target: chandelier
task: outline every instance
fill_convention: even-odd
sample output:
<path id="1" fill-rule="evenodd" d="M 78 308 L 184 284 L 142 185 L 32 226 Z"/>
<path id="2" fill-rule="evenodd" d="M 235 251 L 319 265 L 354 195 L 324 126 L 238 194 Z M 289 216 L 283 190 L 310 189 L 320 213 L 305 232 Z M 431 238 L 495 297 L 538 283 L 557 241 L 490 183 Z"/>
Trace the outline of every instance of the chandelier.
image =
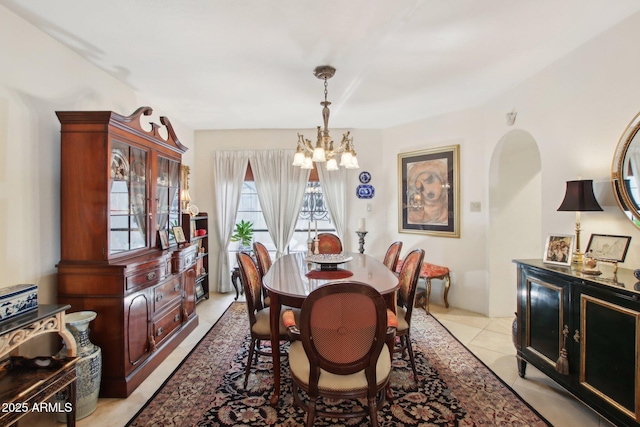
<path id="1" fill-rule="evenodd" d="M 326 162 L 328 171 L 332 171 L 339 170 L 336 155 L 341 154 L 340 165 L 348 169 L 358 169 L 359 166 L 350 132 L 345 133 L 338 147 L 334 149 L 334 143 L 329 134 L 328 123 L 330 113 L 329 106 L 331 102 L 327 101 L 328 89 L 328 81 L 335 73 L 336 69 L 330 66 L 317 66 L 314 71 L 314 75 L 318 78 L 324 80 L 324 101 L 319 104 L 323 106 L 322 112 L 324 128 L 317 126 L 317 141 L 314 148 L 310 140 L 304 138 L 304 136 L 298 133 L 297 149 L 293 161 L 293 166 L 298 166 L 304 169 L 313 169 L 313 162 L 319 163 Z"/>

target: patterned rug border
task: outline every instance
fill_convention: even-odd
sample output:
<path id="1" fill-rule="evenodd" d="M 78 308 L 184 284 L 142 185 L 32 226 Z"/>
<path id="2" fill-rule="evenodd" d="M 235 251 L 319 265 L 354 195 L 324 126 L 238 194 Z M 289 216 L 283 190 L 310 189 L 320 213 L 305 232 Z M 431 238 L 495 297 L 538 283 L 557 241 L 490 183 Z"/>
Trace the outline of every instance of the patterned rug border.
<path id="1" fill-rule="evenodd" d="M 434 320 L 460 345 L 466 349 L 469 353 L 474 358 L 482 365 L 504 386 L 510 391 L 525 405 L 534 413 L 544 422 L 550 427 L 554 427 L 541 413 L 532 406 L 516 391 L 499 376 L 487 365 L 479 358 L 464 344 L 445 326 L 434 316 L 429 313 L 428 315 Z"/>
<path id="2" fill-rule="evenodd" d="M 243 304 L 242 302 L 236 301 L 232 301 L 216 321 L 198 341 L 189 352 L 172 372 L 158 388 L 154 393 L 135 414 L 130 419 L 125 426 L 126 427 L 130 426 L 139 416 L 162 391 L 165 386 L 169 383 L 181 368 L 189 359 L 211 332 L 221 321 L 234 304 Z"/>
<path id="3" fill-rule="evenodd" d="M 235 304 L 245 305 L 245 302 L 236 301 L 232 301 L 227 307 L 219 318 L 199 340 L 193 347 L 186 356 L 145 403 L 127 423 L 125 427 L 129 427 L 138 419 L 154 400 L 162 393 L 164 389 L 174 378 L 178 372 L 190 359 L 199 348 L 203 342 L 220 323 L 224 321 L 225 317 Z M 424 313 L 420 313 L 425 316 L 425 322 L 430 318 L 445 331 L 449 338 L 453 338 L 452 343 L 455 343 L 463 349 L 467 356 L 471 355 L 474 361 L 485 368 L 498 383 L 514 396 L 536 416 L 538 417 L 540 421 L 548 426 L 554 427 L 550 422 L 528 403 L 510 386 L 504 381 L 490 368 L 449 331 L 437 318 L 430 314 Z M 238 352 L 242 346 L 242 343 L 237 343 Z M 451 369 L 444 365 L 440 368 L 447 369 Z"/>

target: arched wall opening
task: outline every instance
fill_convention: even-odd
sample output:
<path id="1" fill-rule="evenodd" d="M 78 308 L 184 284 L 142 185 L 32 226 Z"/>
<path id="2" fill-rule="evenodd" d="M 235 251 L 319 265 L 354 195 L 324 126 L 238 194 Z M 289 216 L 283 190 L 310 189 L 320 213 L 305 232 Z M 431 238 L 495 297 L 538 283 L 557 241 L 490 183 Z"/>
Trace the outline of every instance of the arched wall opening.
<path id="1" fill-rule="evenodd" d="M 511 317 L 516 309 L 516 268 L 513 259 L 540 258 L 542 253 L 540 234 L 541 230 L 541 161 L 540 154 L 536 141 L 528 132 L 521 130 L 512 130 L 503 136 L 496 146 L 492 155 L 489 173 L 489 232 L 488 236 L 489 292 L 489 317 Z"/>

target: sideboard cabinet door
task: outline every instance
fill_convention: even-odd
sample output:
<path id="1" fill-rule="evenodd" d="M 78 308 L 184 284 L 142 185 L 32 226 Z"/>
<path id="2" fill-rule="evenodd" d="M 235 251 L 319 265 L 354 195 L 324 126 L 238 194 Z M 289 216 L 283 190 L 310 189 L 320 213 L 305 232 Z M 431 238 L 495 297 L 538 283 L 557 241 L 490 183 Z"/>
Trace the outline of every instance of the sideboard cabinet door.
<path id="1" fill-rule="evenodd" d="M 580 320 L 579 329 L 572 334 L 579 343 L 580 362 L 579 367 L 579 383 L 586 393 L 603 399 L 612 406 L 618 408 L 636 421 L 640 421 L 639 414 L 638 386 L 640 382 L 640 371 L 638 363 L 640 313 L 637 302 L 627 296 L 603 291 L 592 286 L 577 284 L 576 288 L 575 311 Z"/>
<path id="2" fill-rule="evenodd" d="M 521 269 L 521 275 L 519 279 L 519 299 L 518 303 L 520 324 L 519 344 L 521 352 L 526 354 L 528 358 L 537 362 L 535 366 L 548 374 L 554 374 L 556 363 L 560 357 L 564 342 L 563 330 L 571 328 L 569 311 L 571 292 L 571 282 L 558 279 L 539 269 L 527 267 Z M 519 370 L 520 376 L 524 377 L 526 364 L 520 357 Z M 563 381 L 570 381 L 568 375 Z"/>

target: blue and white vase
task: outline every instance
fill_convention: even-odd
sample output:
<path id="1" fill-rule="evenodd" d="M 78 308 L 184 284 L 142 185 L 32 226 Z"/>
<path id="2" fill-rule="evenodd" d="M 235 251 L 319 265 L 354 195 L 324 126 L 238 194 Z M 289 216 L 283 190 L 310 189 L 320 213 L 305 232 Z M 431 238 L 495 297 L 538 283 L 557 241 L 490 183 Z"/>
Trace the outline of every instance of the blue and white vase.
<path id="1" fill-rule="evenodd" d="M 97 407 L 98 398 L 100 387 L 102 365 L 101 348 L 92 343 L 89 339 L 89 323 L 96 318 L 97 313 L 90 311 L 82 311 L 80 312 L 68 313 L 65 317 L 66 327 L 75 339 L 77 348 L 76 356 L 80 358 L 76 364 L 77 381 L 76 392 L 76 420 L 84 418 L 91 414 Z M 67 357 L 66 345 L 55 357 Z M 63 423 L 66 419 L 66 414 L 59 414 L 57 419 Z"/>

